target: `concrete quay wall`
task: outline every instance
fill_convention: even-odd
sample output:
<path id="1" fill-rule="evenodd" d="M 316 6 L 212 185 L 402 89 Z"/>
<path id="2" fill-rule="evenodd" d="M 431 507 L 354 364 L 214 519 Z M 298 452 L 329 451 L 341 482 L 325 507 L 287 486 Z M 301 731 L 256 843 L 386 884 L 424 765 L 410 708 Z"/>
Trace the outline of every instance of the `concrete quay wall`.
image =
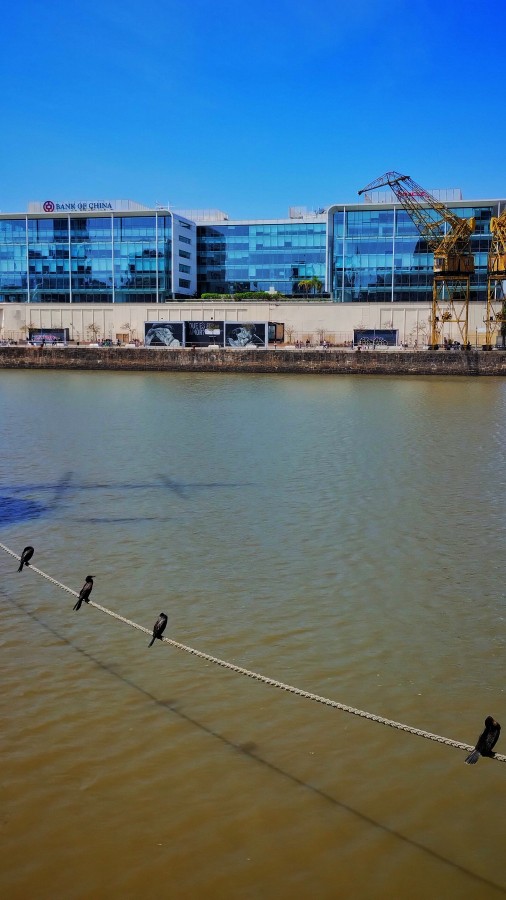
<path id="1" fill-rule="evenodd" d="M 0 347 L 0 368 L 18 369 L 126 371 L 180 371 L 258 373 L 393 375 L 450 375 L 454 376 L 479 375 L 499 376 L 506 375 L 506 351 L 389 351 L 295 350 L 289 349 L 250 350 L 200 349 L 195 351 L 184 349 L 175 350 L 144 348 L 98 348 L 69 346 L 65 348 L 43 347 Z"/>
<path id="2" fill-rule="evenodd" d="M 126 344 L 135 338 L 144 341 L 144 322 L 151 321 L 174 323 L 190 320 L 205 321 L 224 321 L 228 323 L 263 322 L 269 321 L 283 323 L 285 328 L 285 343 L 292 344 L 309 339 L 312 346 L 318 346 L 323 339 L 336 348 L 353 339 L 355 329 L 377 329 L 392 328 L 398 331 L 400 343 L 421 347 L 429 342 L 431 303 L 337 303 L 329 301 L 215 301 L 189 300 L 154 305 L 114 303 L 106 304 L 62 304 L 16 303 L 0 304 L 0 339 L 20 342 L 28 336 L 30 329 L 41 329 L 49 332 L 53 329 L 67 328 L 72 342 L 97 342 L 97 338 L 106 338 Z M 485 341 L 484 319 L 486 315 L 486 305 L 473 301 L 469 307 L 469 340 L 473 346 L 480 347 Z M 456 323 L 445 323 L 439 344 L 444 337 L 460 341 L 464 340 Z"/>

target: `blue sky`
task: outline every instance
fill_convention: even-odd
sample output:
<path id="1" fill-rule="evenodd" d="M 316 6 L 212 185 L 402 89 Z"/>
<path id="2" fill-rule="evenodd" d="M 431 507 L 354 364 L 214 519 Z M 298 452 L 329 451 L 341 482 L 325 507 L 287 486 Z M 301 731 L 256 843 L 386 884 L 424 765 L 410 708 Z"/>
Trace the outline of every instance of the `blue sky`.
<path id="1" fill-rule="evenodd" d="M 351 0 L 142 0 L 66 0 L 20 0 L 5 7 L 0 60 L 1 77 L 0 210 L 23 211 L 30 199 L 79 200 L 130 198 L 151 206 L 158 202 L 178 208 L 220 208 L 233 218 L 286 216 L 289 205 L 324 206 L 337 202 L 356 202 L 358 189 L 388 170 L 403 171 L 426 188 L 461 187 L 465 198 L 505 197 L 506 118 L 504 114 L 501 45 L 491 37 L 504 34 L 506 0 L 482 4 L 465 0 Z"/>

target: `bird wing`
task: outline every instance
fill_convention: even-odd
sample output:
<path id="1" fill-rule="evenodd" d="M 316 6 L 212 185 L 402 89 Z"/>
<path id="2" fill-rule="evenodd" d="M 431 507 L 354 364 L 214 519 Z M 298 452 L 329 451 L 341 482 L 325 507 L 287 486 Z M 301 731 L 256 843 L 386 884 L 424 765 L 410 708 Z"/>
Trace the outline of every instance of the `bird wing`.
<path id="1" fill-rule="evenodd" d="M 166 627 L 167 621 L 167 617 L 163 615 L 160 615 L 155 624 L 154 629 L 154 633 L 157 635 L 161 635 Z"/>
<path id="2" fill-rule="evenodd" d="M 476 749 L 483 755 L 489 754 L 497 742 L 500 731 L 500 727 L 489 727 L 487 726 L 480 736 L 476 744 Z"/>
<path id="3" fill-rule="evenodd" d="M 486 752 L 490 753 L 497 742 L 499 738 L 500 732 L 500 726 L 497 726 L 489 730 L 486 739 Z"/>

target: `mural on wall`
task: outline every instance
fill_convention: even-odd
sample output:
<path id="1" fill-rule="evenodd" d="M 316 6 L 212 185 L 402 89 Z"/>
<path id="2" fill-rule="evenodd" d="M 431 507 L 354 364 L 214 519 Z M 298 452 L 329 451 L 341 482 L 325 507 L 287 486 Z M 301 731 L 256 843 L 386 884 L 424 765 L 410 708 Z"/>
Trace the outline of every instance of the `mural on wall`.
<path id="1" fill-rule="evenodd" d="M 69 340 L 69 328 L 53 328 L 49 329 L 35 328 L 29 328 L 29 341 L 32 343 L 40 343 L 44 342 L 46 344 L 61 343 L 67 343 Z"/>
<path id="2" fill-rule="evenodd" d="M 268 340 L 268 328 L 267 323 L 225 323 L 225 346 L 237 348 L 256 347 L 265 347 Z"/>
<path id="3" fill-rule="evenodd" d="M 385 346 L 394 346 L 398 345 L 398 329 L 354 329 L 354 346 L 361 345 L 378 347 Z"/>
<path id="4" fill-rule="evenodd" d="M 176 348 L 184 346 L 184 330 L 182 322 L 144 322 L 144 344 L 147 346 L 154 346 Z"/>
<path id="5" fill-rule="evenodd" d="M 214 344 L 224 347 L 224 321 L 185 321 L 185 342 L 186 346 L 207 346 Z"/>
<path id="6" fill-rule="evenodd" d="M 239 348 L 256 347 L 266 347 L 269 339 L 269 323 L 226 323 L 222 321 L 206 320 L 192 320 L 183 322 L 173 322 L 157 321 L 144 323 L 144 346 L 185 347 L 203 347 L 215 344 L 221 347 Z"/>

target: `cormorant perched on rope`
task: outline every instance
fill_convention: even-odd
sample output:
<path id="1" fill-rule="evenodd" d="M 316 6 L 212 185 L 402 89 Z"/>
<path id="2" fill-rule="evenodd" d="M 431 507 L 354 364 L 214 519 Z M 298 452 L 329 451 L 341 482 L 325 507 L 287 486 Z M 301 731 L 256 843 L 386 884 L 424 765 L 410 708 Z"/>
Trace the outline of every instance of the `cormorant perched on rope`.
<path id="1" fill-rule="evenodd" d="M 501 731 L 501 726 L 492 716 L 488 716 L 485 721 L 485 729 L 479 737 L 474 750 L 466 759 L 465 762 L 470 765 L 475 764 L 479 760 L 480 756 L 488 757 L 495 756 L 492 752 L 493 748 L 497 742 Z"/>
<path id="2" fill-rule="evenodd" d="M 32 546 L 28 546 L 23 549 L 20 560 L 20 565 L 18 569 L 18 573 L 22 571 L 24 566 L 30 566 L 30 561 L 34 553 L 34 549 Z"/>
<path id="3" fill-rule="evenodd" d="M 93 586 L 93 580 L 94 576 L 88 575 L 87 574 L 85 582 L 81 590 L 78 598 L 73 608 L 76 612 L 79 610 L 83 602 L 88 603 Z"/>
<path id="4" fill-rule="evenodd" d="M 153 636 L 148 646 L 151 647 L 156 639 L 161 637 L 166 627 L 168 619 L 167 615 L 161 612 L 155 624 L 153 630 Z"/>

